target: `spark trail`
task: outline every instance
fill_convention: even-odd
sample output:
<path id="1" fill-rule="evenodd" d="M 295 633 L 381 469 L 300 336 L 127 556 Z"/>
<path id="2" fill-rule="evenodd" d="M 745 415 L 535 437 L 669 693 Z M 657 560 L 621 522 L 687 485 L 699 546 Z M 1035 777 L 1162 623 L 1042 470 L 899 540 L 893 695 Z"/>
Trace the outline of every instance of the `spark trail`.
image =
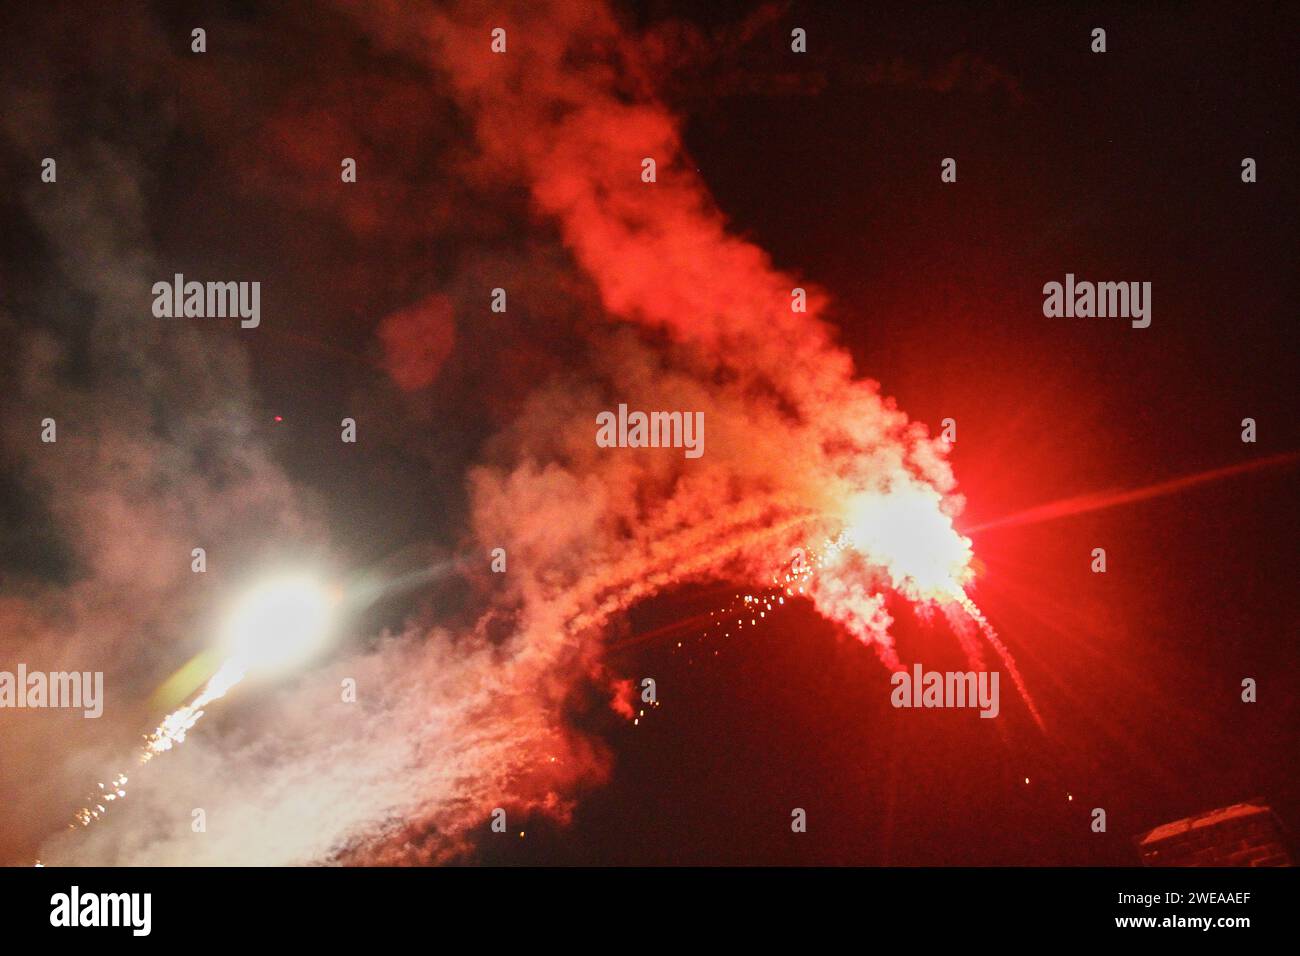
<path id="1" fill-rule="evenodd" d="M 891 621 L 884 609 L 884 590 L 892 590 L 919 608 L 938 607 L 945 613 L 962 643 L 972 668 L 983 668 L 982 655 L 963 622 L 968 619 L 997 654 L 1038 727 L 1045 732 L 1045 723 L 1012 655 L 989 620 L 966 590 L 974 578 L 971 540 L 957 532 L 944 506 L 943 496 L 929 486 L 899 479 L 885 492 L 864 492 L 851 498 L 845 509 L 847 525 L 836 538 L 826 538 L 820 547 L 797 548 L 786 572 L 774 574 L 770 585 L 758 591 L 740 595 L 711 612 L 701 637 L 725 637 L 759 625 L 787 605 L 787 599 L 809 597 L 823 615 L 842 624 L 863 643 L 872 647 L 890 670 L 902 669 L 887 632 Z M 655 635 L 643 635 L 619 646 L 623 648 Z"/>
<path id="2" fill-rule="evenodd" d="M 260 581 L 236 603 L 222 634 L 229 655 L 192 701 L 167 715 L 146 741 L 137 761 L 141 765 L 183 743 L 210 704 L 222 698 L 251 671 L 274 672 L 299 665 L 321 647 L 331 632 L 331 619 L 342 598 L 338 590 L 320 585 L 309 574 L 293 573 Z M 73 816 L 85 828 L 108 812 L 104 804 L 125 798 L 126 775 L 118 774 L 110 785 L 98 784 L 99 792 Z"/>
<path id="3" fill-rule="evenodd" d="M 145 737 L 145 744 L 139 754 L 137 763 L 142 766 L 161 754 L 184 742 L 188 733 L 203 716 L 208 705 L 221 698 L 243 679 L 246 673 L 246 666 L 235 657 L 225 663 L 209 680 L 200 693 L 189 703 L 168 714 L 154 731 Z M 98 792 L 89 797 L 88 803 L 74 813 L 75 825 L 87 827 L 104 816 L 109 809 L 106 805 L 126 798 L 127 774 L 119 773 L 107 784 L 97 783 Z"/>
<path id="4" fill-rule="evenodd" d="M 1039 728 L 1045 732 L 1046 728 L 1035 703 L 1026 686 L 1013 657 L 981 610 L 969 596 L 962 591 L 956 598 L 957 602 L 978 626 L 986 639 L 998 654 L 1011 677 L 1017 689 Z"/>

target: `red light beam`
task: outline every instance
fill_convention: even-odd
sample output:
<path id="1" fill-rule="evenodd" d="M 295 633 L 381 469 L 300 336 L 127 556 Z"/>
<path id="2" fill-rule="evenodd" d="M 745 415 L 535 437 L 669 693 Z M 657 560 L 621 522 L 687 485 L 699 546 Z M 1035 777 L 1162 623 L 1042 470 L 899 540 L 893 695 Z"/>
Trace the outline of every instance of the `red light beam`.
<path id="1" fill-rule="evenodd" d="M 1300 452 L 1289 452 L 1247 462 L 1226 466 L 1176 478 L 1134 489 L 1095 492 L 1063 499 L 990 521 L 965 531 L 974 534 L 997 528 L 1010 527 L 1053 520 L 1176 493 L 1198 485 L 1271 468 L 1293 465 L 1300 459 Z"/>

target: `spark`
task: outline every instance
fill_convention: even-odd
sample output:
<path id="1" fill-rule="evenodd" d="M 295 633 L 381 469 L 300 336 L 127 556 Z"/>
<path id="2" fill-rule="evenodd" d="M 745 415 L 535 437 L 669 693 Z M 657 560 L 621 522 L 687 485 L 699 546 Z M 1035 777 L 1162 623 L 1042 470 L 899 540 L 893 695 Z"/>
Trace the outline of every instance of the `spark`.
<path id="1" fill-rule="evenodd" d="M 146 738 L 146 744 L 139 760 L 142 765 L 157 755 L 163 753 L 184 742 L 188 733 L 205 713 L 205 707 L 223 697 L 246 676 L 245 665 L 236 659 L 231 659 L 212 677 L 199 695 L 191 702 L 166 716 L 156 730 Z"/>

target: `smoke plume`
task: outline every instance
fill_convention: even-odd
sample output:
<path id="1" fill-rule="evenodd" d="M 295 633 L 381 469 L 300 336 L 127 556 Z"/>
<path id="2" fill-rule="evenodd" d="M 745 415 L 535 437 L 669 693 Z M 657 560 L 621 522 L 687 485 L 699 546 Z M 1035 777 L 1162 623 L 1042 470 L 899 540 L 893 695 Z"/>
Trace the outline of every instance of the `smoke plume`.
<path id="1" fill-rule="evenodd" d="M 626 681 L 601 660 L 606 633 L 636 603 L 697 581 L 767 585 L 793 552 L 840 535 L 863 497 L 920 499 L 947 518 L 961 509 L 943 446 L 893 404 L 836 343 L 826 294 L 731 231 L 683 146 L 683 120 L 659 99 L 662 33 L 642 36 L 609 7 L 557 1 L 514 5 L 342 3 L 310 24 L 283 13 L 268 23 L 212 21 L 207 59 L 187 55 L 187 29 L 137 13 L 125 77 L 107 70 L 108 43 L 89 41 L 78 69 L 116 92 L 101 105 L 112 117 L 77 125 L 21 80 L 5 85 L 5 152 L 30 171 L 58 142 L 59 184 L 26 187 L 19 211 L 52 278 L 3 303 L 15 394 L 4 437 L 10 480 L 30 499 L 22 525 L 53 528 L 42 573 L 11 556 L 0 608 L 3 659 L 46 669 L 105 670 L 111 704 L 99 723 L 38 712 L 4 716 L 0 771 L 9 819 L 0 851 L 55 863 L 248 864 L 444 862 L 466 853 L 494 807 L 565 819 L 583 790 L 608 774 L 609 755 L 569 719 L 582 689 L 602 688 L 616 712 L 631 715 Z M 345 499 L 266 436 L 258 388 L 268 379 L 236 332 L 151 319 L 146 290 L 180 270 L 176 241 L 155 247 L 164 173 L 150 162 L 181 131 L 208 144 L 202 174 L 237 201 L 265 204 L 302 227 L 265 267 L 296 293 L 267 294 L 264 331 L 276 336 L 276 309 L 307 312 L 333 297 L 355 309 L 353 325 L 314 327 L 302 363 L 332 347 L 355 354 L 366 369 L 340 404 L 380 446 L 464 497 L 446 546 L 463 555 L 469 604 L 452 615 L 425 601 L 377 632 L 352 634 L 326 663 L 282 685 L 241 689 L 174 751 L 151 764 L 103 825 L 61 834 L 62 810 L 154 724 L 156 689 L 194 652 L 239 577 L 197 586 L 187 556 L 206 541 L 227 568 L 291 554 L 328 562 L 355 555 Z M 917 575 L 864 547 L 846 571 L 817 577 L 808 590 L 817 608 L 897 667 L 881 592 L 892 587 L 920 600 Z M 708 451 L 695 461 L 677 451 L 598 448 L 594 416 L 617 405 L 705 413 Z M 421 486 L 375 459 L 366 473 L 398 503 Z M 453 413 L 479 422 L 447 452 L 429 437 Z M 338 185 L 340 157 L 358 157 L 358 189 Z M 39 444 L 37 423 L 48 415 L 60 421 L 57 445 Z M 508 552 L 505 575 L 480 573 L 494 547 Z M 489 291 L 507 288 L 509 311 L 490 313 Z M 357 683 L 357 703 L 339 704 L 341 681 Z M 294 38 L 281 49 L 256 38 L 280 30 Z M 506 29 L 507 52 L 490 52 L 495 27 Z M 207 832 L 191 831 L 193 809 L 205 810 Z M 806 290 L 807 311 L 792 310 L 794 289 Z M 655 182 L 641 180 L 644 158 L 656 163 Z M 236 67 L 232 48 L 257 65 Z"/>

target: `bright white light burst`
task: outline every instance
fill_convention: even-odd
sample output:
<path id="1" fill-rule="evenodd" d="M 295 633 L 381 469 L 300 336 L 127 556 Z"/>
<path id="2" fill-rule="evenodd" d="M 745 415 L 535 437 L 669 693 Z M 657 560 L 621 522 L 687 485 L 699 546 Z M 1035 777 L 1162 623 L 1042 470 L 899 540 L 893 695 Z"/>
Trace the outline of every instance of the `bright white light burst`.
<path id="1" fill-rule="evenodd" d="M 950 517 L 943 511 L 941 495 L 931 487 L 915 483 L 899 483 L 884 494 L 862 494 L 849 504 L 846 534 L 852 544 L 870 560 L 886 569 L 895 588 L 915 600 L 950 600 L 964 595 L 963 587 L 973 577 L 971 541 L 957 532 Z"/>
<path id="2" fill-rule="evenodd" d="M 270 580 L 256 586 L 237 603 L 223 630 L 223 641 L 232 661 L 236 661 L 251 673 L 261 674 L 282 672 L 301 664 L 323 647 L 330 633 L 336 599 L 326 588 L 307 574 L 296 574 Z"/>

